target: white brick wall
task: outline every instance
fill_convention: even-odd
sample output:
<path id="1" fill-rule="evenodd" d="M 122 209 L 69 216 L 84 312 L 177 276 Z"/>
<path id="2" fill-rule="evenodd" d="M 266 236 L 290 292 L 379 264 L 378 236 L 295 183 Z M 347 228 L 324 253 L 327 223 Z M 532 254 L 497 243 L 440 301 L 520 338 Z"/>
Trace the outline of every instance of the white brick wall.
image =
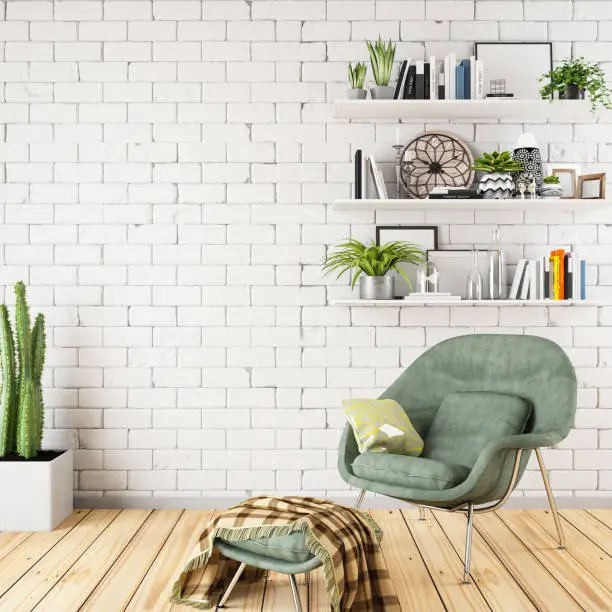
<path id="1" fill-rule="evenodd" d="M 79 495 L 238 496 L 265 491 L 299 491 L 330 496 L 347 490 L 335 471 L 336 450 L 343 419 L 339 401 L 350 395 L 376 395 L 429 346 L 452 335 L 478 332 L 531 333 L 551 338 L 566 348 L 576 367 L 581 386 L 576 428 L 558 449 L 547 452 L 554 487 L 577 497 L 612 491 L 612 307 L 576 309 L 459 307 L 354 309 L 326 306 L 331 299 L 351 295 L 346 283 L 321 278 L 318 265 L 328 246 L 348 235 L 370 240 L 375 223 L 438 224 L 443 245 L 486 246 L 495 223 L 512 260 L 571 243 L 590 259 L 590 296 L 612 303 L 612 257 L 609 213 L 563 214 L 453 212 L 413 214 L 334 214 L 330 202 L 350 194 L 352 152 L 359 147 L 375 151 L 389 175 L 395 125 L 333 122 L 331 102 L 346 90 L 346 61 L 367 58 L 363 37 L 389 36 L 398 41 L 398 58 L 468 51 L 473 40 L 552 40 L 557 61 L 570 52 L 599 60 L 611 71 L 612 10 L 607 2 L 581 0 L 314 0 L 302 1 L 0 0 L 0 228 L 0 262 L 5 300 L 12 302 L 11 284 L 21 278 L 30 284 L 32 307 L 48 314 L 47 445 L 75 445 Z M 580 162 L 583 171 L 612 171 L 612 122 L 586 125 L 455 124 L 404 124 L 400 133 L 407 140 L 425 128 L 446 129 L 463 137 L 475 150 L 511 144 L 523 129 L 535 132 L 547 161 Z M 530 471 L 518 494 L 541 489 Z"/>

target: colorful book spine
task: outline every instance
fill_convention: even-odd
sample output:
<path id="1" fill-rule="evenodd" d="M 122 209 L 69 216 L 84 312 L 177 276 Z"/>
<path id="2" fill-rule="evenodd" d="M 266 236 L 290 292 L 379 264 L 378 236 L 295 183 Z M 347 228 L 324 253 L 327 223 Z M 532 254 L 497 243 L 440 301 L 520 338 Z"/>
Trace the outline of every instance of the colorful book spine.
<path id="1" fill-rule="evenodd" d="M 465 94 L 464 90 L 465 84 L 465 66 L 462 64 L 458 64 L 455 69 L 456 95 L 456 100 L 461 100 L 465 99 Z"/>

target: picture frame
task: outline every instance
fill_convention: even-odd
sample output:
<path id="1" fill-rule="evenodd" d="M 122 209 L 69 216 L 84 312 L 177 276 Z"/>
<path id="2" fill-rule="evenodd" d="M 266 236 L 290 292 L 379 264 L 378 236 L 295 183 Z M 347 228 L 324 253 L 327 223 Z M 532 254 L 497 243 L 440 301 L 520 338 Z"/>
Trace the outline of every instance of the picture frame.
<path id="1" fill-rule="evenodd" d="M 426 253 L 430 250 L 438 250 L 438 226 L 430 226 L 394 225 L 392 226 L 376 226 L 376 244 L 378 245 L 397 240 L 407 242 L 419 246 Z M 411 291 L 404 278 L 398 272 L 391 272 L 395 279 L 395 297 L 401 298 L 409 294 Z M 417 291 L 416 283 L 417 275 L 417 266 L 408 264 L 404 264 L 401 268 L 406 274 L 410 280 L 412 285 L 412 292 Z"/>
<path id="2" fill-rule="evenodd" d="M 552 42 L 514 42 L 475 42 L 475 58 L 483 62 L 485 93 L 490 93 L 490 81 L 504 79 L 506 83 L 506 93 L 514 94 L 515 99 L 541 99 L 539 92 L 541 85 L 538 80 L 543 74 L 551 72 L 553 65 Z"/>
<path id="3" fill-rule="evenodd" d="M 472 267 L 472 249 L 458 249 L 440 250 L 432 249 L 427 252 L 428 261 L 433 262 L 438 269 L 439 275 L 439 292 L 446 293 L 455 296 L 459 295 L 463 299 L 467 299 L 467 279 Z M 483 278 L 483 296 L 485 295 L 488 284 L 488 252 L 485 250 L 478 250 L 478 268 Z"/>
<path id="4" fill-rule="evenodd" d="M 606 173 L 594 173 L 592 174 L 580 175 L 578 178 L 578 185 L 577 189 L 578 197 L 582 199 L 605 199 L 606 193 Z"/>
<path id="5" fill-rule="evenodd" d="M 564 195 L 560 198 L 565 199 L 573 199 L 577 197 L 577 173 L 575 168 L 553 168 L 551 174 L 553 176 L 557 176 L 560 181 L 560 185 L 563 189 Z M 570 194 L 572 195 L 565 195 Z"/>

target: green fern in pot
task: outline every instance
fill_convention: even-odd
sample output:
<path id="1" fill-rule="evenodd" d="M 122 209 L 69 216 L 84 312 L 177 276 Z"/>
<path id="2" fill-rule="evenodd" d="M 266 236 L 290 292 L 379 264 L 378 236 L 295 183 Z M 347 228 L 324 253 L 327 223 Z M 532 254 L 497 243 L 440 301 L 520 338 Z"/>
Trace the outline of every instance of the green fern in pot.
<path id="1" fill-rule="evenodd" d="M 504 199 L 509 198 L 513 195 L 515 188 L 515 183 L 512 174 L 523 171 L 524 167 L 523 163 L 513 159 L 511 151 L 504 151 L 502 152 L 484 153 L 476 159 L 473 166 L 473 170 L 483 173 L 478 186 L 478 193 L 482 194 L 484 198 L 497 199 Z"/>
<path id="2" fill-rule="evenodd" d="M 322 264 L 322 268 L 325 274 L 337 271 L 337 279 L 349 272 L 351 276 L 351 287 L 354 288 L 358 280 L 360 281 L 360 299 L 394 299 L 394 277 L 388 274 L 391 271 L 398 272 L 411 288 L 411 283 L 405 272 L 401 269 L 400 264 L 412 264 L 416 265 L 424 262 L 426 258 L 423 249 L 413 244 L 400 241 L 389 242 L 382 245 L 377 245 L 373 242 L 368 246 L 356 239 L 350 238 L 340 244 L 330 253 Z"/>

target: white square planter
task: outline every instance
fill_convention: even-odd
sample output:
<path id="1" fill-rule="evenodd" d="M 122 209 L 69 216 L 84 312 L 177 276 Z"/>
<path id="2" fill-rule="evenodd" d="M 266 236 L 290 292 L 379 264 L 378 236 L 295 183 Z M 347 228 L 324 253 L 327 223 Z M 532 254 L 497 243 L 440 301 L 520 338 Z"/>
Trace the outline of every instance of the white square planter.
<path id="1" fill-rule="evenodd" d="M 0 461 L 0 490 L 4 493 L 0 494 L 0 531 L 6 532 L 51 531 L 73 512 L 73 453 L 68 449 L 51 461 Z"/>

